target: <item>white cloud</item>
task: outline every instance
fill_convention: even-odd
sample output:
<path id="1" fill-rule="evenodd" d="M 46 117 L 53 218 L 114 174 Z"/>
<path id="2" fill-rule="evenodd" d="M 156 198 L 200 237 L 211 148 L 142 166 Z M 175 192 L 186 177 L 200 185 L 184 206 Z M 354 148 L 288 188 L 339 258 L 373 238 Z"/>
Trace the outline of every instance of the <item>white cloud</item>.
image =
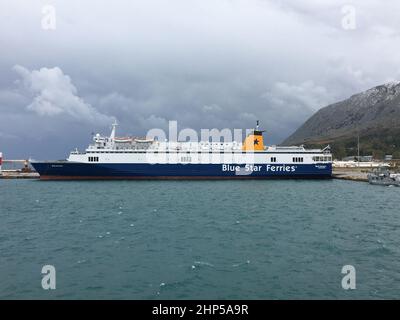
<path id="1" fill-rule="evenodd" d="M 70 77 L 64 74 L 62 70 L 58 67 L 50 68 L 43 68 L 31 71 L 20 65 L 15 65 L 14 70 L 19 74 L 22 79 L 22 88 L 29 92 L 33 96 L 33 100 L 27 107 L 27 109 L 36 113 L 41 116 L 53 116 L 66 115 L 78 120 L 94 123 L 111 123 L 113 118 L 104 114 L 100 113 L 93 107 L 77 95 L 77 89 L 73 84 Z"/>

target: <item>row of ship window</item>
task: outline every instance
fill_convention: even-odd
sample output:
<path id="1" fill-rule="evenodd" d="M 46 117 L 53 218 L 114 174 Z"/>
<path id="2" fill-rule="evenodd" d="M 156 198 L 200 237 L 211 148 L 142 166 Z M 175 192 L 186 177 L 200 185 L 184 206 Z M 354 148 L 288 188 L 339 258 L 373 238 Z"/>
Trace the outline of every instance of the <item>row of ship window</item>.
<path id="1" fill-rule="evenodd" d="M 320 161 L 331 161 L 331 157 L 313 157 L 313 161 L 317 162 Z M 304 158 L 302 157 L 293 157 L 293 159 L 292 159 L 294 163 L 300 163 L 304 162 Z M 189 162 L 191 161 L 191 157 L 181 157 L 181 161 L 185 162 Z M 271 157 L 271 163 L 275 163 L 277 162 L 277 158 L 275 157 Z"/>
<path id="2" fill-rule="evenodd" d="M 313 157 L 313 161 L 317 162 L 322 161 L 331 161 L 331 157 L 330 156 L 326 156 L 322 157 Z M 304 162 L 304 161 L 303 157 L 293 157 L 293 159 L 292 159 L 294 163 L 299 163 Z M 97 162 L 99 161 L 99 157 L 91 157 L 92 156 L 88 157 L 88 159 L 89 162 Z M 181 161 L 184 162 L 191 162 L 191 157 L 187 157 L 189 156 L 185 157 L 181 157 Z M 271 161 L 272 163 L 276 163 L 277 162 L 277 158 L 275 157 L 271 157 Z"/>
<path id="3" fill-rule="evenodd" d="M 313 159 L 313 161 L 317 162 L 324 161 L 332 161 L 332 157 L 330 156 L 314 156 Z"/>

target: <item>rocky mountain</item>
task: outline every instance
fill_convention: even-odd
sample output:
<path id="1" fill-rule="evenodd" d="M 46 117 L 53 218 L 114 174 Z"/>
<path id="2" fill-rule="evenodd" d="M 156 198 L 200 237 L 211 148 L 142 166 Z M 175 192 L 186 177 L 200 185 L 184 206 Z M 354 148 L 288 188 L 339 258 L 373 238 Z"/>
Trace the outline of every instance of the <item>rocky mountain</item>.
<path id="1" fill-rule="evenodd" d="M 380 159 L 385 154 L 393 154 L 400 159 L 400 82 L 394 82 L 378 86 L 361 93 L 352 96 L 348 99 L 328 106 L 323 108 L 318 111 L 290 136 L 281 145 L 295 145 L 304 144 L 309 146 L 313 146 L 331 144 L 334 152 L 337 158 L 350 155 L 354 155 L 357 148 L 357 137 L 359 134 L 360 140 L 360 148 L 363 155 L 371 154 Z"/>

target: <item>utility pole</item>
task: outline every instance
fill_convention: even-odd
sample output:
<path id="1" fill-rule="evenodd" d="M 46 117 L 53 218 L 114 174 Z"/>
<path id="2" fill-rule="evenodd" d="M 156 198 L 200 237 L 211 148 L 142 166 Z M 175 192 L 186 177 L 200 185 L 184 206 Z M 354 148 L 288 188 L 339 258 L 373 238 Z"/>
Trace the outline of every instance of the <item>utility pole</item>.
<path id="1" fill-rule="evenodd" d="M 357 130 L 357 155 L 358 163 L 358 167 L 360 166 L 359 161 L 360 163 L 360 152 L 359 143 L 360 145 L 359 140 L 359 130 Z"/>

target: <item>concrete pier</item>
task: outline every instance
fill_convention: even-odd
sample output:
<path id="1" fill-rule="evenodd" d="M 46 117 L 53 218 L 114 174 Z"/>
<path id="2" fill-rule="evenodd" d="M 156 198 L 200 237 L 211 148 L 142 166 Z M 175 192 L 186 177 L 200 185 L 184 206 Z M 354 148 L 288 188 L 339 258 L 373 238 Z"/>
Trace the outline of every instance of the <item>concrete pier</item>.
<path id="1" fill-rule="evenodd" d="M 29 163 L 29 160 L 4 160 L 3 155 L 0 151 L 0 179 L 39 179 L 39 174 L 33 170 Z M 14 167 L 17 166 L 17 168 Z"/>
<path id="2" fill-rule="evenodd" d="M 3 170 L 0 174 L 0 179 L 39 179 L 39 174 L 36 172 L 25 172 L 18 170 Z"/>
<path id="3" fill-rule="evenodd" d="M 333 178 L 338 179 L 349 180 L 353 181 L 368 182 L 368 170 L 364 168 L 333 168 L 333 175 L 332 173 Z"/>

